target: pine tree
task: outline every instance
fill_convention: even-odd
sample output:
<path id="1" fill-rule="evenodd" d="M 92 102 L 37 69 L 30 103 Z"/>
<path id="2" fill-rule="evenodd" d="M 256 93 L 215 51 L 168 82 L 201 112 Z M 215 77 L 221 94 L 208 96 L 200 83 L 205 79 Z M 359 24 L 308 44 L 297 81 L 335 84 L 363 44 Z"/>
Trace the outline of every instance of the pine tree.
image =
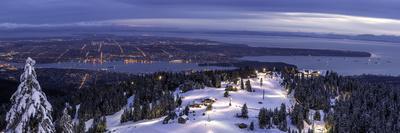
<path id="1" fill-rule="evenodd" d="M 182 102 L 182 98 L 180 96 L 177 101 L 177 106 L 181 106 Z"/>
<path id="2" fill-rule="evenodd" d="M 122 123 L 133 120 L 132 116 L 132 112 L 130 108 L 125 108 L 123 114 L 122 112 L 120 122 Z"/>
<path id="3" fill-rule="evenodd" d="M 244 82 L 242 78 L 241 81 L 240 89 L 244 90 L 245 89 L 244 84 Z"/>
<path id="4" fill-rule="evenodd" d="M 255 123 L 251 122 L 249 128 L 252 132 L 254 129 L 254 124 Z"/>
<path id="5" fill-rule="evenodd" d="M 241 112 L 242 110 L 241 115 L 241 117 L 246 118 L 248 118 L 248 109 L 246 104 L 245 103 L 242 107 Z"/>
<path id="6" fill-rule="evenodd" d="M 107 121 L 105 116 L 103 116 L 97 130 L 99 132 L 105 132 L 107 128 L 107 123 L 106 125 Z"/>
<path id="7" fill-rule="evenodd" d="M 301 130 L 305 127 L 304 126 L 303 120 L 305 120 L 305 109 L 299 104 L 295 104 L 295 105 L 292 112 L 291 116 L 292 122 L 292 124 L 296 125 L 299 130 Z"/>
<path id="8" fill-rule="evenodd" d="M 273 114 L 273 123 L 274 125 L 278 125 L 280 121 L 279 114 L 279 112 L 277 108 L 275 108 Z"/>
<path id="9" fill-rule="evenodd" d="M 28 58 L 25 65 L 24 69 L 24 73 L 20 76 L 20 84 L 17 90 L 11 98 L 12 107 L 7 114 L 6 119 L 7 123 L 6 132 L 29 132 L 52 133 L 56 131 L 52 122 L 52 115 L 51 117 L 52 110 L 52 106 L 47 100 L 46 96 L 43 92 L 38 82 L 35 70 L 33 66 L 36 62 L 30 58 Z"/>
<path id="10" fill-rule="evenodd" d="M 68 108 L 70 108 L 68 104 L 66 104 L 66 106 L 63 111 L 63 113 L 61 117 L 57 122 L 56 127 L 56 131 L 59 133 L 73 133 L 73 128 L 75 127 L 73 127 L 71 118 L 69 114 L 68 113 Z"/>
<path id="11" fill-rule="evenodd" d="M 282 102 L 280 109 L 278 113 L 279 125 L 279 127 L 278 128 L 283 131 L 287 131 L 287 127 L 286 114 L 286 105 L 283 103 Z"/>
<path id="12" fill-rule="evenodd" d="M 229 97 L 229 92 L 227 91 L 224 92 L 224 97 Z"/>
<path id="13" fill-rule="evenodd" d="M 75 123 L 75 133 L 85 133 L 85 127 L 86 129 L 85 125 L 85 121 L 83 119 L 79 119 L 79 123 Z"/>
<path id="14" fill-rule="evenodd" d="M 91 133 L 102 133 L 106 132 L 107 127 L 106 122 L 106 117 L 104 116 L 100 117 L 95 117 L 93 120 L 92 126 L 89 128 L 88 132 Z"/>
<path id="15" fill-rule="evenodd" d="M 135 99 L 134 104 L 133 117 L 133 121 L 137 121 L 142 119 L 142 106 L 140 104 L 139 99 Z"/>
<path id="16" fill-rule="evenodd" d="M 245 84 L 246 89 L 248 92 L 252 92 L 252 89 L 251 85 L 250 80 L 247 80 Z"/>
<path id="17" fill-rule="evenodd" d="M 321 120 L 321 115 L 319 111 L 318 110 L 316 112 L 315 111 L 314 120 L 319 121 Z"/>
<path id="18" fill-rule="evenodd" d="M 269 130 L 272 126 L 272 122 L 273 112 L 270 110 L 266 110 L 266 126 Z"/>
<path id="19" fill-rule="evenodd" d="M 265 108 L 261 108 L 258 115 L 259 122 L 259 126 L 262 130 L 263 129 L 265 128 L 267 123 L 267 119 L 266 114 L 267 116 L 266 112 L 267 113 Z"/>
<path id="20" fill-rule="evenodd" d="M 188 117 L 189 111 L 190 111 L 189 106 L 186 106 L 184 110 L 183 109 L 183 114 L 187 115 Z"/>

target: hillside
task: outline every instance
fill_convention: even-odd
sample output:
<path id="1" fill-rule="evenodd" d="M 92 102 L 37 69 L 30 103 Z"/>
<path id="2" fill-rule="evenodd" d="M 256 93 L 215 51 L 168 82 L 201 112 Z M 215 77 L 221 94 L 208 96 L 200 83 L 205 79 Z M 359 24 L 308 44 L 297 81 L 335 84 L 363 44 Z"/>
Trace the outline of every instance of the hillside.
<path id="1" fill-rule="evenodd" d="M 273 110 L 280 107 L 282 103 L 286 105 L 286 113 L 290 112 L 294 105 L 295 101 L 292 95 L 287 95 L 287 91 L 281 86 L 282 79 L 277 75 L 273 76 L 267 75 L 264 73 L 258 73 L 258 77 L 253 78 L 249 78 L 252 88 L 255 92 L 249 92 L 245 90 L 231 91 L 229 93 L 230 97 L 224 97 L 225 86 L 230 85 L 238 88 L 240 84 L 236 85 L 232 83 L 222 82 L 222 88 L 207 87 L 203 89 L 194 90 L 179 94 L 182 98 L 182 107 L 175 109 L 178 114 L 184 110 L 185 106 L 200 102 L 205 99 L 213 99 L 217 100 L 212 105 L 212 110 L 208 111 L 206 106 L 194 107 L 190 107 L 189 112 L 188 119 L 185 124 L 178 123 L 178 119 L 170 120 L 167 125 L 162 123 L 166 116 L 150 120 L 144 120 L 136 122 L 128 122 L 120 124 L 120 117 L 122 114 L 124 109 L 114 114 L 115 115 L 106 116 L 107 120 L 107 129 L 112 132 L 119 132 L 123 133 L 134 132 L 146 132 L 150 133 L 169 132 L 177 133 L 190 131 L 191 132 L 199 133 L 212 132 L 249 132 L 249 129 L 240 129 L 237 125 L 241 123 L 249 124 L 254 121 L 255 130 L 252 132 L 283 132 L 274 125 L 271 129 L 260 129 L 258 125 L 258 113 L 262 107 Z M 242 106 L 246 103 L 247 105 L 249 118 L 247 119 L 235 117 L 236 115 L 241 113 Z M 290 123 L 290 116 L 286 116 L 286 119 L 289 129 L 296 130 L 298 129 Z M 318 129 L 315 131 L 321 131 L 323 127 L 324 122 L 317 122 L 314 126 Z M 86 129 L 89 129 L 92 124 L 93 119 L 86 122 Z M 307 131 L 310 126 L 305 123 L 304 131 Z M 132 97 L 128 99 L 128 105 L 132 102 Z M 260 78 L 264 79 L 262 85 L 260 85 Z M 263 99 L 263 89 L 265 92 L 265 99 Z M 230 107 L 229 105 L 230 99 L 232 99 Z M 249 79 L 245 79 L 242 81 L 246 81 Z"/>

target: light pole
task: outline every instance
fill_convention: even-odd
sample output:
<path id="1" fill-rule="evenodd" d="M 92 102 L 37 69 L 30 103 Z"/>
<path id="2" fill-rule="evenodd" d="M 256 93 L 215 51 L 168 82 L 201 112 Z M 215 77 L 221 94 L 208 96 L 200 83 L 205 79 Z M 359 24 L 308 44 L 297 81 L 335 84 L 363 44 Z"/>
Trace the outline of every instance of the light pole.
<path id="1" fill-rule="evenodd" d="M 265 90 L 263 88 L 263 101 L 265 97 Z"/>
<path id="2" fill-rule="evenodd" d="M 229 106 L 231 106 L 232 97 L 230 97 Z"/>
<path id="3" fill-rule="evenodd" d="M 261 78 L 260 81 L 260 86 L 263 91 L 263 101 L 265 98 L 265 90 L 266 89 L 262 88 L 263 82 L 263 78 Z"/>

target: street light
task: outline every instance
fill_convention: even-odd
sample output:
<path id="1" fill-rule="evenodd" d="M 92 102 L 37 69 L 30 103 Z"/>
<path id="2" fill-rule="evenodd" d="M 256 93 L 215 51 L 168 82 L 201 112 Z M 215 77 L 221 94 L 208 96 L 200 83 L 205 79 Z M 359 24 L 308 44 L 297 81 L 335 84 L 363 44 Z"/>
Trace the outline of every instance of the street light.
<path id="1" fill-rule="evenodd" d="M 230 97 L 229 106 L 231 106 L 232 97 Z"/>

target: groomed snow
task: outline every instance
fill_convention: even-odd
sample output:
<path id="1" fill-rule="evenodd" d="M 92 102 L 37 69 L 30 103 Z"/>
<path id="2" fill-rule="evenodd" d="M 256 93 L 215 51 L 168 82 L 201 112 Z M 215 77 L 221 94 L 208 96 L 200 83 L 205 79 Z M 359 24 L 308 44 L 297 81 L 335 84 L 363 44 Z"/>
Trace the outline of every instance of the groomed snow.
<path id="1" fill-rule="evenodd" d="M 263 107 L 270 109 L 279 108 L 283 102 L 285 103 L 287 112 L 294 106 L 294 101 L 291 95 L 287 95 L 287 93 L 280 84 L 282 80 L 278 76 L 272 77 L 262 73 L 258 73 L 258 78 L 250 78 L 251 85 L 255 92 L 248 92 L 245 90 L 239 90 L 236 92 L 229 92 L 230 96 L 228 98 L 224 97 L 225 87 L 228 83 L 222 82 L 223 88 L 217 88 L 207 87 L 204 89 L 193 90 L 179 95 L 183 97 L 182 108 L 178 108 L 177 111 L 181 110 L 190 103 L 206 98 L 215 98 L 216 102 L 211 106 L 213 107 L 212 111 L 206 111 L 205 105 L 200 108 L 190 108 L 190 112 L 195 111 L 195 113 L 189 113 L 189 120 L 184 124 L 179 124 L 176 119 L 171 121 L 167 124 L 162 124 L 162 122 L 165 117 L 149 120 L 145 120 L 134 122 L 119 123 L 122 110 L 112 115 L 106 117 L 108 130 L 112 132 L 129 133 L 133 132 L 160 133 L 170 132 L 171 133 L 204 133 L 237 132 L 283 132 L 276 128 L 270 129 L 260 129 L 258 126 L 258 117 L 259 109 Z M 248 105 L 249 119 L 244 119 L 235 117 L 236 113 L 241 113 L 241 108 L 244 103 Z M 251 131 L 247 129 L 241 129 L 235 124 L 243 123 L 250 124 L 250 122 L 254 122 L 255 131 Z M 292 129 L 296 129 L 290 122 L 289 116 L 287 118 L 288 126 Z M 86 126 L 90 127 L 92 119 L 86 122 Z M 260 78 L 263 78 L 263 83 L 260 87 Z M 229 106 L 230 97 L 232 100 L 232 106 Z M 265 99 L 263 99 L 263 89 L 265 92 Z M 243 81 L 247 81 L 249 79 L 243 79 Z"/>

